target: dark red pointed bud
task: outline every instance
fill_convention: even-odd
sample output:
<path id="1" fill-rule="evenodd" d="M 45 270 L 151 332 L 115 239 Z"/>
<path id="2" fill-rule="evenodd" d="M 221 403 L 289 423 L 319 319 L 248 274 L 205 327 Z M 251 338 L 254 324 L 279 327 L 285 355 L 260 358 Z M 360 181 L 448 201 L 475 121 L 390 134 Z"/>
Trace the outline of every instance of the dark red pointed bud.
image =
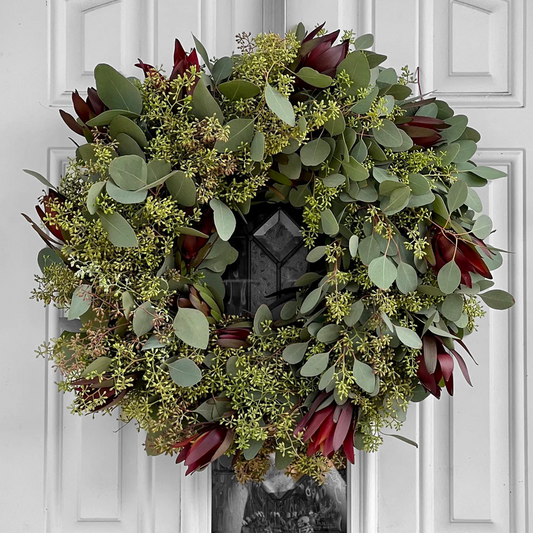
<path id="1" fill-rule="evenodd" d="M 144 62 L 139 59 L 138 60 L 139 62 L 134 66 L 140 68 L 144 71 L 145 78 L 150 76 L 154 74 L 156 71 L 152 65 L 144 63 Z"/>
<path id="2" fill-rule="evenodd" d="M 174 67 L 180 62 L 185 60 L 187 56 L 187 55 L 181 43 L 178 39 L 175 39 L 174 59 Z"/>
<path id="3" fill-rule="evenodd" d="M 94 88 L 90 87 L 87 91 L 88 95 L 87 102 L 95 116 L 99 115 L 105 111 L 106 107 L 99 97 L 97 92 Z"/>
<path id="4" fill-rule="evenodd" d="M 78 123 L 74 117 L 68 113 L 62 110 L 59 110 L 60 115 L 63 120 L 68 127 L 74 132 L 82 136 L 84 135 L 82 126 Z"/>
<path id="5" fill-rule="evenodd" d="M 72 93 L 72 100 L 74 108 L 76 112 L 79 117 L 84 123 L 91 119 L 91 109 L 87 103 L 81 98 L 77 90 Z"/>
<path id="6" fill-rule="evenodd" d="M 302 43 L 308 42 L 309 41 L 315 37 L 322 29 L 325 25 L 325 22 L 324 22 L 313 30 L 303 39 Z"/>

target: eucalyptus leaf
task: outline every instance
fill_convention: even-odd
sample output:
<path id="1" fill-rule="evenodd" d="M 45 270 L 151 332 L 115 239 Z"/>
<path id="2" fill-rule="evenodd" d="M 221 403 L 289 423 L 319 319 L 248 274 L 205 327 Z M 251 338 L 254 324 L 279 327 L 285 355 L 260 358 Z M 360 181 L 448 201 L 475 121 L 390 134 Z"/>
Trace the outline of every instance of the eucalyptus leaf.
<path id="1" fill-rule="evenodd" d="M 342 162 L 342 167 L 347 176 L 353 181 L 358 182 L 363 181 L 367 179 L 369 175 L 368 169 L 360 163 L 354 157 L 350 156 L 349 160 Z"/>
<path id="2" fill-rule="evenodd" d="M 326 88 L 330 86 L 333 80 L 330 76 L 320 73 L 313 69 L 309 67 L 302 67 L 295 75 L 309 85 L 319 88 Z"/>
<path id="3" fill-rule="evenodd" d="M 390 259 L 385 256 L 381 256 L 372 261 L 369 266 L 368 274 L 372 282 L 380 288 L 385 290 L 388 289 L 397 278 L 397 269 Z"/>
<path id="4" fill-rule="evenodd" d="M 326 353 L 319 353 L 312 356 L 305 363 L 300 370 L 300 374 L 305 377 L 312 377 L 317 376 L 323 373 L 326 369 L 328 365 L 329 361 L 329 353 L 325 352 Z"/>
<path id="5" fill-rule="evenodd" d="M 395 326 L 395 331 L 401 343 L 410 348 L 417 349 L 422 349 L 422 341 L 416 332 L 411 329 L 399 326 Z"/>
<path id="6" fill-rule="evenodd" d="M 209 324 L 204 314 L 199 310 L 191 308 L 179 308 L 173 323 L 174 332 L 178 338 L 190 346 L 201 349 L 206 349 L 209 341 Z"/>
<path id="7" fill-rule="evenodd" d="M 218 90 L 227 98 L 232 101 L 251 98 L 257 96 L 261 91 L 256 85 L 248 81 L 236 79 L 238 80 L 233 80 L 223 83 L 218 86 Z"/>
<path id="8" fill-rule="evenodd" d="M 42 273 L 44 273 L 44 269 L 52 264 L 58 264 L 63 265 L 64 263 L 63 261 L 56 252 L 50 248 L 47 247 L 39 251 L 38 256 L 38 265 Z"/>
<path id="9" fill-rule="evenodd" d="M 126 110 L 139 115 L 142 111 L 142 95 L 137 87 L 121 74 L 108 64 L 98 64 L 94 70 L 94 75 L 96 82 L 98 95 L 104 104 L 111 109 Z"/>
<path id="10" fill-rule="evenodd" d="M 342 327 L 337 324 L 328 324 L 323 327 L 318 331 L 317 336 L 317 340 L 326 344 L 330 344 L 339 338 Z"/>
<path id="11" fill-rule="evenodd" d="M 234 119 L 228 122 L 227 125 L 230 129 L 228 141 L 217 141 L 215 144 L 215 149 L 220 152 L 222 152 L 227 149 L 230 152 L 234 152 L 240 150 L 242 144 L 249 144 L 254 136 L 254 121 L 251 119 L 242 119 Z"/>
<path id="12" fill-rule="evenodd" d="M 334 236 L 338 234 L 339 230 L 339 225 L 333 213 L 330 209 L 326 209 L 320 213 L 322 227 L 324 232 L 325 233 L 330 236 Z"/>
<path id="13" fill-rule="evenodd" d="M 301 148 L 300 155 L 302 163 L 307 166 L 316 166 L 324 162 L 330 153 L 330 146 L 324 139 L 316 139 L 306 144 Z"/>
<path id="14" fill-rule="evenodd" d="M 492 233 L 493 225 L 492 221 L 490 217 L 486 215 L 480 215 L 474 222 L 473 226 L 472 231 L 476 237 L 480 239 L 484 239 L 488 237 Z"/>
<path id="15" fill-rule="evenodd" d="M 233 213 L 229 207 L 217 198 L 213 198 L 210 202 L 210 207 L 212 208 L 214 215 L 214 223 L 219 237 L 224 241 L 228 241 L 235 231 L 236 225 L 236 220 Z"/>
<path id="16" fill-rule="evenodd" d="M 479 294 L 482 299 L 486 305 L 494 309 L 500 310 L 504 310 L 509 308 L 513 306 L 515 302 L 513 296 L 504 290 L 495 289 Z"/>
<path id="17" fill-rule="evenodd" d="M 437 277 L 438 285 L 441 291 L 445 294 L 451 294 L 459 285 L 461 281 L 461 272 L 455 261 L 452 260 L 444 265 L 440 270 Z"/>
<path id="18" fill-rule="evenodd" d="M 289 100 L 267 82 L 265 92 L 266 102 L 270 110 L 282 120 L 290 126 L 295 127 L 295 116 L 293 107 Z"/>
<path id="19" fill-rule="evenodd" d="M 444 317 L 450 321 L 455 322 L 460 319 L 463 311 L 463 296 L 459 294 L 449 294 L 445 299 L 441 306 L 441 312 Z"/>
<path id="20" fill-rule="evenodd" d="M 75 289 L 73 293 L 69 310 L 67 316 L 68 320 L 71 320 L 79 318 L 86 312 L 90 309 L 92 300 L 91 286 L 87 284 L 81 284 Z"/>
<path id="21" fill-rule="evenodd" d="M 153 159 L 148 162 L 147 167 L 147 185 L 150 185 L 156 182 L 162 178 L 170 174 L 172 169 L 170 163 L 157 159 Z"/>
<path id="22" fill-rule="evenodd" d="M 507 173 L 498 170 L 490 167 L 486 167 L 480 166 L 482 167 L 474 167 L 469 171 L 477 176 L 478 176 L 487 180 L 498 179 L 507 176 Z"/>
<path id="23" fill-rule="evenodd" d="M 148 143 L 146 136 L 142 129 L 132 120 L 122 115 L 118 115 L 112 119 L 109 125 L 109 135 L 113 138 L 117 139 L 119 134 L 126 134 L 136 142 L 141 148 L 145 148 Z"/>
<path id="24" fill-rule="evenodd" d="M 208 54 L 205 48 L 201 42 L 193 35 L 196 50 L 197 50 L 204 62 L 208 69 L 211 70 L 212 66 L 211 62 L 210 62 Z"/>
<path id="25" fill-rule="evenodd" d="M 250 156 L 253 161 L 258 162 L 262 161 L 264 157 L 265 149 L 265 137 L 264 133 L 260 131 L 256 131 L 252 142 L 251 147 Z"/>
<path id="26" fill-rule="evenodd" d="M 349 93 L 353 95 L 357 95 L 357 90 L 361 88 L 365 88 L 369 85 L 371 76 L 369 62 L 364 52 L 358 51 L 354 51 L 346 56 L 337 67 L 337 74 L 345 70 L 353 83 L 350 87 Z"/>
<path id="27" fill-rule="evenodd" d="M 464 181 L 458 180 L 451 187 L 448 193 L 447 202 L 449 211 L 453 212 L 464 204 L 468 196 L 468 186 Z"/>
<path id="28" fill-rule="evenodd" d="M 96 201 L 99 196 L 106 185 L 106 181 L 101 181 L 93 184 L 87 193 L 86 204 L 88 212 L 92 215 L 96 214 L 97 210 L 97 206 Z"/>
<path id="29" fill-rule="evenodd" d="M 207 117 L 215 116 L 222 125 L 224 122 L 224 115 L 219 105 L 209 91 L 204 81 L 200 78 L 197 83 L 192 96 L 192 108 L 194 116 L 201 120 Z"/>
<path id="30" fill-rule="evenodd" d="M 407 205 L 409 201 L 410 197 L 410 191 L 409 187 L 404 187 L 395 189 L 387 199 L 381 203 L 381 207 L 383 212 L 388 215 L 392 215 L 397 213 L 404 209 Z"/>
<path id="31" fill-rule="evenodd" d="M 151 303 L 152 302 L 145 302 L 135 310 L 132 324 L 134 333 L 139 337 L 147 333 L 152 330 L 153 326 L 153 321 L 156 315 L 155 309 Z"/>
<path id="32" fill-rule="evenodd" d="M 364 305 L 362 300 L 359 300 L 352 305 L 348 314 L 344 317 L 344 321 L 347 326 L 352 327 L 358 322 L 362 315 L 364 310 Z"/>
<path id="33" fill-rule="evenodd" d="M 332 174 L 322 179 L 323 184 L 327 187 L 337 187 L 345 184 L 346 182 L 346 178 L 344 175 L 340 174 Z"/>
<path id="34" fill-rule="evenodd" d="M 267 321 L 272 322 L 273 319 L 272 314 L 269 308 L 266 304 L 262 304 L 257 310 L 254 317 L 254 323 L 253 328 L 254 332 L 258 335 L 263 335 L 269 331 L 264 329 L 263 323 Z"/>
<path id="35" fill-rule="evenodd" d="M 389 148 L 393 148 L 401 146 L 403 142 L 403 139 L 400 131 L 394 123 L 387 119 L 382 119 L 382 125 L 378 128 L 374 127 L 372 130 L 373 135 L 376 141 L 384 147 Z"/>
<path id="36" fill-rule="evenodd" d="M 349 240 L 349 249 L 351 257 L 354 258 L 356 257 L 358 247 L 359 243 L 359 237 L 355 235 L 352 235 Z"/>
<path id="37" fill-rule="evenodd" d="M 147 178 L 148 174 L 146 162 L 142 158 L 137 155 L 126 155 L 113 159 L 109 166 L 109 173 L 116 185 L 125 190 L 135 191 L 144 187 L 147 183 Z"/>
<path id="38" fill-rule="evenodd" d="M 125 248 L 138 246 L 138 241 L 133 229 L 124 217 L 117 212 L 110 214 L 99 212 L 98 215 L 102 225 L 107 234 L 110 241 L 115 247 L 123 247 Z"/>
<path id="39" fill-rule="evenodd" d="M 303 302 L 300 309 L 300 313 L 304 315 L 307 314 L 313 310 L 322 298 L 322 289 L 319 287 L 310 292 L 306 297 Z"/>
<path id="40" fill-rule="evenodd" d="M 178 385 L 182 387 L 192 387 L 201 381 L 202 377 L 202 372 L 192 360 L 187 358 L 182 358 L 167 364 L 171 379 Z"/>
<path id="41" fill-rule="evenodd" d="M 43 176 L 41 174 L 31 170 L 25 169 L 22 171 L 34 177 L 44 185 L 50 189 L 54 190 L 58 189 L 53 185 Z"/>
<path id="42" fill-rule="evenodd" d="M 306 257 L 307 262 L 314 263 L 321 259 L 325 255 L 326 247 L 325 245 L 321 245 L 316 247 L 309 251 L 309 252 Z"/>
<path id="43" fill-rule="evenodd" d="M 89 364 L 83 371 L 80 378 L 86 378 L 92 374 L 96 374 L 101 375 L 105 373 L 111 365 L 114 360 L 109 357 L 105 356 L 101 356 L 96 359 Z"/>
<path id="44" fill-rule="evenodd" d="M 185 173 L 181 171 L 175 171 L 169 175 L 165 181 L 165 184 L 173 199 L 177 201 L 181 205 L 189 207 L 196 205 L 196 188 L 193 180 L 185 175 Z"/>
<path id="45" fill-rule="evenodd" d="M 143 202 L 147 196 L 147 190 L 131 191 L 122 189 L 109 180 L 106 184 L 106 191 L 109 196 L 116 201 L 123 204 L 134 204 Z M 99 182 L 94 185 L 104 184 L 104 182 Z M 95 213 L 97 208 L 94 208 Z M 87 199 L 89 201 L 89 195 Z"/>
<path id="46" fill-rule="evenodd" d="M 356 382 L 358 386 L 368 393 L 372 393 L 374 390 L 376 382 L 376 377 L 371 367 L 368 365 L 357 359 L 354 359 L 353 375 Z"/>
<path id="47" fill-rule="evenodd" d="M 296 364 L 300 363 L 303 359 L 307 350 L 309 342 L 305 342 L 303 343 L 296 343 L 290 344 L 285 348 L 284 348 L 282 356 L 285 361 L 291 364 Z"/>
<path id="48" fill-rule="evenodd" d="M 397 268 L 397 276 L 396 283 L 400 291 L 404 294 L 408 294 L 416 291 L 418 284 L 418 277 L 415 269 L 409 264 L 405 262 L 401 262 Z"/>
<path id="49" fill-rule="evenodd" d="M 233 65 L 231 58 L 227 57 L 222 57 L 218 59 L 210 69 L 215 85 L 219 85 L 220 82 L 230 77 L 232 73 Z"/>

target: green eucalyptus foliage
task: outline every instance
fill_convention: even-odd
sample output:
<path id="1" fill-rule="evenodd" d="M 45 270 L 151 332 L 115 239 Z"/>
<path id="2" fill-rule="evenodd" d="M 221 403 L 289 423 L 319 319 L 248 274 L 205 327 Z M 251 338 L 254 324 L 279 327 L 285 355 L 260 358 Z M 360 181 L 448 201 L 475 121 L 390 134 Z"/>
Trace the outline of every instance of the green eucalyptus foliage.
<path id="1" fill-rule="evenodd" d="M 171 80 L 155 69 L 142 81 L 126 79 L 107 64 L 95 67 L 98 94 L 109 109 L 91 119 L 92 142 L 78 148 L 44 222 L 59 227 L 66 240 L 59 250 L 40 254 L 41 275 L 33 297 L 68 309 L 68 319 L 81 319 L 80 333 L 65 333 L 44 349 L 63 373 L 62 390 L 73 390 L 79 377 L 96 378 L 120 395 L 123 421 L 135 420 L 149 434 L 148 453 L 173 452 L 172 445 L 210 421 L 220 423 L 235 431 L 229 453 L 238 453 L 237 470 L 242 481 L 262 476 L 266 454 L 272 452 L 293 471 L 320 477 L 326 468 L 326 458 L 306 457 L 307 444 L 292 432 L 320 389 L 339 405 L 352 401 L 358 412 L 356 443 L 363 449 L 374 452 L 382 441 L 381 427 L 400 427 L 410 400 L 421 398 L 417 371 L 423 335 L 429 331 L 448 339 L 461 339 L 475 328 L 475 319 L 485 313 L 476 294 L 489 306 L 503 310 L 514 303 L 510 294 L 490 289 L 491 282 L 474 272 L 471 288 L 466 286 L 454 258 L 437 271 L 431 239 L 435 232 L 452 231 L 474 247 L 492 232 L 492 223 L 473 188 L 500 177 L 501 172 L 472 163 L 478 137 L 465 116 L 457 115 L 443 102 L 411 95 L 412 75 L 379 66 L 387 58 L 366 50 L 373 44 L 372 36 L 348 37 L 353 44 L 333 78 L 306 66 L 296 73 L 302 37 L 301 28 L 283 37 L 265 33 L 250 41 L 240 38 L 241 53 L 212 63 L 202 44 L 195 42 L 207 68 L 205 73 L 194 68 Z M 230 240 L 239 221 L 257 202 L 288 203 L 302 211 L 302 230 L 311 271 L 296 281 L 296 297 L 284 307 L 279 321 L 262 305 L 253 319 L 224 315 L 224 270 L 239 257 Z M 416 117 L 441 121 L 440 140 L 429 149 L 417 144 Z M 105 405 L 103 397 L 77 395 L 72 410 L 83 413 Z M 251 331 L 244 343 L 224 334 L 228 327 Z M 501 264 L 500 253 L 492 250 L 487 263 L 492 270 Z M 215 228 L 205 229 L 202 216 L 212 210 Z M 192 257 L 184 243 L 198 243 Z"/>

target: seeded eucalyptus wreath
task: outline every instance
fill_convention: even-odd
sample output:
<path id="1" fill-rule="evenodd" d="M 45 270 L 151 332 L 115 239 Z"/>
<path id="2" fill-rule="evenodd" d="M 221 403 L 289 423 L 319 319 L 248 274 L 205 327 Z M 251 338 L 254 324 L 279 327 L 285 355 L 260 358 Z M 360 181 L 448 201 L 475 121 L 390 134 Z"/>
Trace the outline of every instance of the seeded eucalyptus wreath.
<path id="1" fill-rule="evenodd" d="M 480 299 L 491 308 L 506 309 L 514 303 L 509 293 L 492 289 L 491 272 L 502 263 L 500 251 L 484 242 L 493 230 L 476 190 L 504 173 L 472 162 L 480 135 L 444 102 L 432 97 L 412 95 L 413 73 L 382 67 L 386 57 L 372 51 L 373 37 L 346 32 L 336 46 L 339 30 L 326 35 L 322 25 L 308 34 L 301 23 L 283 37 L 276 34 L 237 35 L 238 54 L 213 61 L 199 41 L 190 54 L 176 41 L 172 73 L 141 62 L 145 80 L 126 78 L 106 63 L 95 67 L 96 90 L 89 87 L 86 100 L 75 91 L 72 96 L 77 119 L 61 110 L 65 123 L 88 142 L 79 145 L 58 188 L 30 170 L 48 189 L 36 209 L 48 233 L 31 222 L 48 246 L 38 254 L 40 270 L 33 298 L 66 310 L 67 319 L 80 321 L 79 332 L 66 331 L 38 351 L 52 360 L 62 375 L 59 390 L 76 392 L 72 410 L 81 415 L 120 407 L 120 418 L 147 432 L 146 449 L 150 455 L 176 452 L 191 472 L 204 468 L 223 454 L 232 454 L 236 476 L 242 482 L 263 477 L 275 452 L 276 466 L 295 476 L 307 474 L 320 481 L 330 467 L 354 461 L 354 448 L 374 452 L 382 442 L 384 428 L 400 429 L 409 403 L 452 391 L 456 365 L 469 383 L 463 338 L 475 329 L 475 320 L 484 314 Z M 224 312 L 226 266 L 240 260 L 231 240 L 238 221 L 263 204 L 289 204 L 300 213 L 308 265 L 277 317 L 263 304 L 253 316 L 231 316 Z"/>

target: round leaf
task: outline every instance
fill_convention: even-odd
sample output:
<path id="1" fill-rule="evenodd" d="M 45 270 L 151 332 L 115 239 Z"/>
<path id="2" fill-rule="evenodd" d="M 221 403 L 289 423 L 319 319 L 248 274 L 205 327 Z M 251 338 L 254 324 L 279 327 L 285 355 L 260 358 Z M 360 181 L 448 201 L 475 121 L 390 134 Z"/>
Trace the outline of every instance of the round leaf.
<path id="1" fill-rule="evenodd" d="M 210 202 L 210 206 L 213 210 L 214 214 L 214 223 L 219 237 L 224 241 L 228 241 L 235 231 L 236 225 L 236 220 L 234 215 L 230 208 L 220 200 L 213 198 Z"/>
<path id="2" fill-rule="evenodd" d="M 252 160 L 258 162 L 262 161 L 264 157 L 265 145 L 265 136 L 263 132 L 257 131 L 254 136 L 251 146 L 250 156 Z"/>
<path id="3" fill-rule="evenodd" d="M 183 358 L 168 364 L 170 375 L 173 381 L 178 385 L 184 387 L 190 387 L 200 382 L 202 378 L 201 370 L 198 367 L 193 361 L 187 358 Z"/>
<path id="4" fill-rule="evenodd" d="M 185 343 L 195 348 L 206 349 L 209 341 L 209 324 L 204 314 L 199 310 L 191 308 L 180 308 L 174 320 L 173 325 L 176 336 Z"/>
<path id="5" fill-rule="evenodd" d="M 392 148 L 399 147 L 403 144 L 403 138 L 400 131 L 394 123 L 387 119 L 383 119 L 383 123 L 380 128 L 372 128 L 372 132 L 376 141 L 384 147 L 388 148 Z"/>
<path id="6" fill-rule="evenodd" d="M 331 149 L 329 144 L 324 139 L 316 139 L 306 144 L 301 148 L 300 155 L 302 163 L 307 166 L 316 166 L 324 162 L 330 153 Z"/>
<path id="7" fill-rule="evenodd" d="M 416 291 L 418 284 L 418 279 L 416 271 L 412 266 L 404 261 L 398 265 L 397 270 L 398 271 L 397 276 L 396 283 L 399 289 L 403 294 L 407 294 Z"/>
<path id="8" fill-rule="evenodd" d="M 271 111 L 290 126 L 295 127 L 295 116 L 293 107 L 289 100 L 267 82 L 265 93 L 266 102 Z"/>
<path id="9" fill-rule="evenodd" d="M 110 214 L 100 212 L 99 215 L 100 220 L 104 229 L 107 233 L 110 241 L 115 247 L 134 247 L 138 246 L 137 238 L 133 229 L 127 221 L 117 212 Z"/>
<path id="10" fill-rule="evenodd" d="M 146 162 L 142 158 L 137 155 L 125 155 L 114 159 L 109 166 L 109 173 L 116 185 L 125 190 L 134 191 L 140 189 L 146 185 L 148 174 Z"/>
<path id="11" fill-rule="evenodd" d="M 255 314 L 254 319 L 253 329 L 256 334 L 260 335 L 264 335 L 265 331 L 262 325 L 265 321 L 272 321 L 273 317 L 271 312 L 269 308 L 266 304 L 262 304 L 257 310 Z"/>
<path id="12" fill-rule="evenodd" d="M 287 362 L 291 364 L 296 364 L 300 363 L 303 359 L 305 355 L 308 346 L 308 342 L 303 343 L 296 343 L 288 345 L 283 351 L 283 359 Z"/>
<path id="13" fill-rule="evenodd" d="M 222 152 L 227 149 L 230 152 L 238 151 L 243 143 L 247 144 L 251 142 L 254 135 L 254 121 L 251 119 L 235 119 L 228 122 L 227 125 L 230 129 L 228 141 L 217 141 L 215 144 L 215 149 L 220 152 Z"/>
<path id="14" fill-rule="evenodd" d="M 446 294 L 451 294 L 459 285 L 461 281 L 461 272 L 455 261 L 452 260 L 443 266 L 440 270 L 437 277 L 438 285 L 441 291 Z"/>
<path id="15" fill-rule="evenodd" d="M 310 292 L 305 299 L 302 304 L 300 310 L 301 314 L 306 314 L 313 310 L 321 299 L 322 295 L 322 289 L 319 287 Z"/>
<path id="16" fill-rule="evenodd" d="M 313 377 L 318 375 L 325 371 L 328 365 L 329 359 L 329 353 L 326 352 L 313 355 L 303 366 L 300 371 L 300 374 L 305 377 Z"/>
<path id="17" fill-rule="evenodd" d="M 325 88 L 330 86 L 333 80 L 330 76 L 322 74 L 313 69 L 309 67 L 302 67 L 295 75 L 309 85 L 319 88 Z"/>
<path id="18" fill-rule="evenodd" d="M 191 207 L 195 205 L 196 201 L 196 188 L 193 180 L 185 175 L 185 173 L 181 171 L 175 171 L 169 175 L 165 181 L 166 186 L 173 198 L 180 204 L 184 206 Z"/>
<path id="19" fill-rule="evenodd" d="M 514 305 L 515 301 L 512 295 L 502 290 L 496 289 L 494 290 L 488 291 L 479 295 L 483 300 L 485 304 L 494 309 L 500 310 L 504 310 L 509 308 Z"/>
<path id="20" fill-rule="evenodd" d="M 463 309 L 463 299 L 462 295 L 458 294 L 449 294 L 445 299 L 441 307 L 441 312 L 444 317 L 453 322 L 455 322 L 461 318 Z"/>
<path id="21" fill-rule="evenodd" d="M 394 264 L 386 256 L 382 256 L 373 260 L 369 266 L 368 274 L 372 282 L 380 288 L 385 290 L 388 289 L 397 278 L 397 270 Z"/>
<path id="22" fill-rule="evenodd" d="M 217 87 L 219 91 L 230 100 L 234 101 L 235 100 L 250 98 L 256 96 L 260 93 L 260 89 L 254 84 L 244 80 L 233 80 L 221 84 Z"/>
<path id="23" fill-rule="evenodd" d="M 134 204 L 143 202 L 146 199 L 148 191 L 144 190 L 134 191 L 124 190 L 116 186 L 113 182 L 109 180 L 106 184 L 106 191 L 109 196 L 116 201 L 123 204 Z M 100 182 L 94 185 L 98 185 L 104 182 Z"/>
<path id="24" fill-rule="evenodd" d="M 324 343 L 329 344 L 333 342 L 339 338 L 342 327 L 337 324 L 328 324 L 323 327 L 318 331 L 317 336 L 317 340 Z"/>
<path id="25" fill-rule="evenodd" d="M 417 349 L 422 349 L 422 341 L 415 331 L 404 327 L 396 326 L 395 328 L 397 336 L 401 343 L 410 348 Z"/>
<path id="26" fill-rule="evenodd" d="M 489 216 L 485 215 L 480 215 L 475 221 L 473 226 L 472 231 L 477 238 L 481 239 L 485 239 L 490 235 L 492 231 L 493 225 L 492 221 Z"/>
<path id="27" fill-rule="evenodd" d="M 86 204 L 88 210 L 91 215 L 96 214 L 97 210 L 96 200 L 101 193 L 106 184 L 105 180 L 93 184 L 89 190 L 87 195 Z"/>
<path id="28" fill-rule="evenodd" d="M 466 183 L 462 180 L 458 180 L 453 184 L 448 193 L 447 202 L 449 211 L 453 212 L 464 204 L 467 198 L 468 194 L 468 187 Z"/>
<path id="29" fill-rule="evenodd" d="M 356 359 L 354 360 L 353 375 L 355 380 L 358 386 L 362 388 L 365 392 L 370 393 L 374 392 L 376 381 L 376 377 L 371 367 L 368 365 Z"/>
<path id="30" fill-rule="evenodd" d="M 67 316 L 69 321 L 78 318 L 90 309 L 92 300 L 91 288 L 90 285 L 82 284 L 77 287 L 74 292 L 72 298 L 70 307 Z"/>
<path id="31" fill-rule="evenodd" d="M 134 315 L 132 324 L 134 333 L 139 337 L 147 333 L 152 330 L 153 326 L 153 321 L 156 315 L 154 306 L 149 302 L 145 302 L 136 309 Z"/>
<path id="32" fill-rule="evenodd" d="M 94 75 L 96 82 L 98 95 L 104 104 L 111 109 L 127 110 L 134 113 L 140 114 L 142 111 L 142 97 L 138 88 L 130 81 L 108 64 L 100 64 L 95 67 Z"/>
<path id="33" fill-rule="evenodd" d="M 324 233 L 330 236 L 335 236 L 339 231 L 339 225 L 333 213 L 329 208 L 325 210 L 320 213 L 322 226 Z"/>

